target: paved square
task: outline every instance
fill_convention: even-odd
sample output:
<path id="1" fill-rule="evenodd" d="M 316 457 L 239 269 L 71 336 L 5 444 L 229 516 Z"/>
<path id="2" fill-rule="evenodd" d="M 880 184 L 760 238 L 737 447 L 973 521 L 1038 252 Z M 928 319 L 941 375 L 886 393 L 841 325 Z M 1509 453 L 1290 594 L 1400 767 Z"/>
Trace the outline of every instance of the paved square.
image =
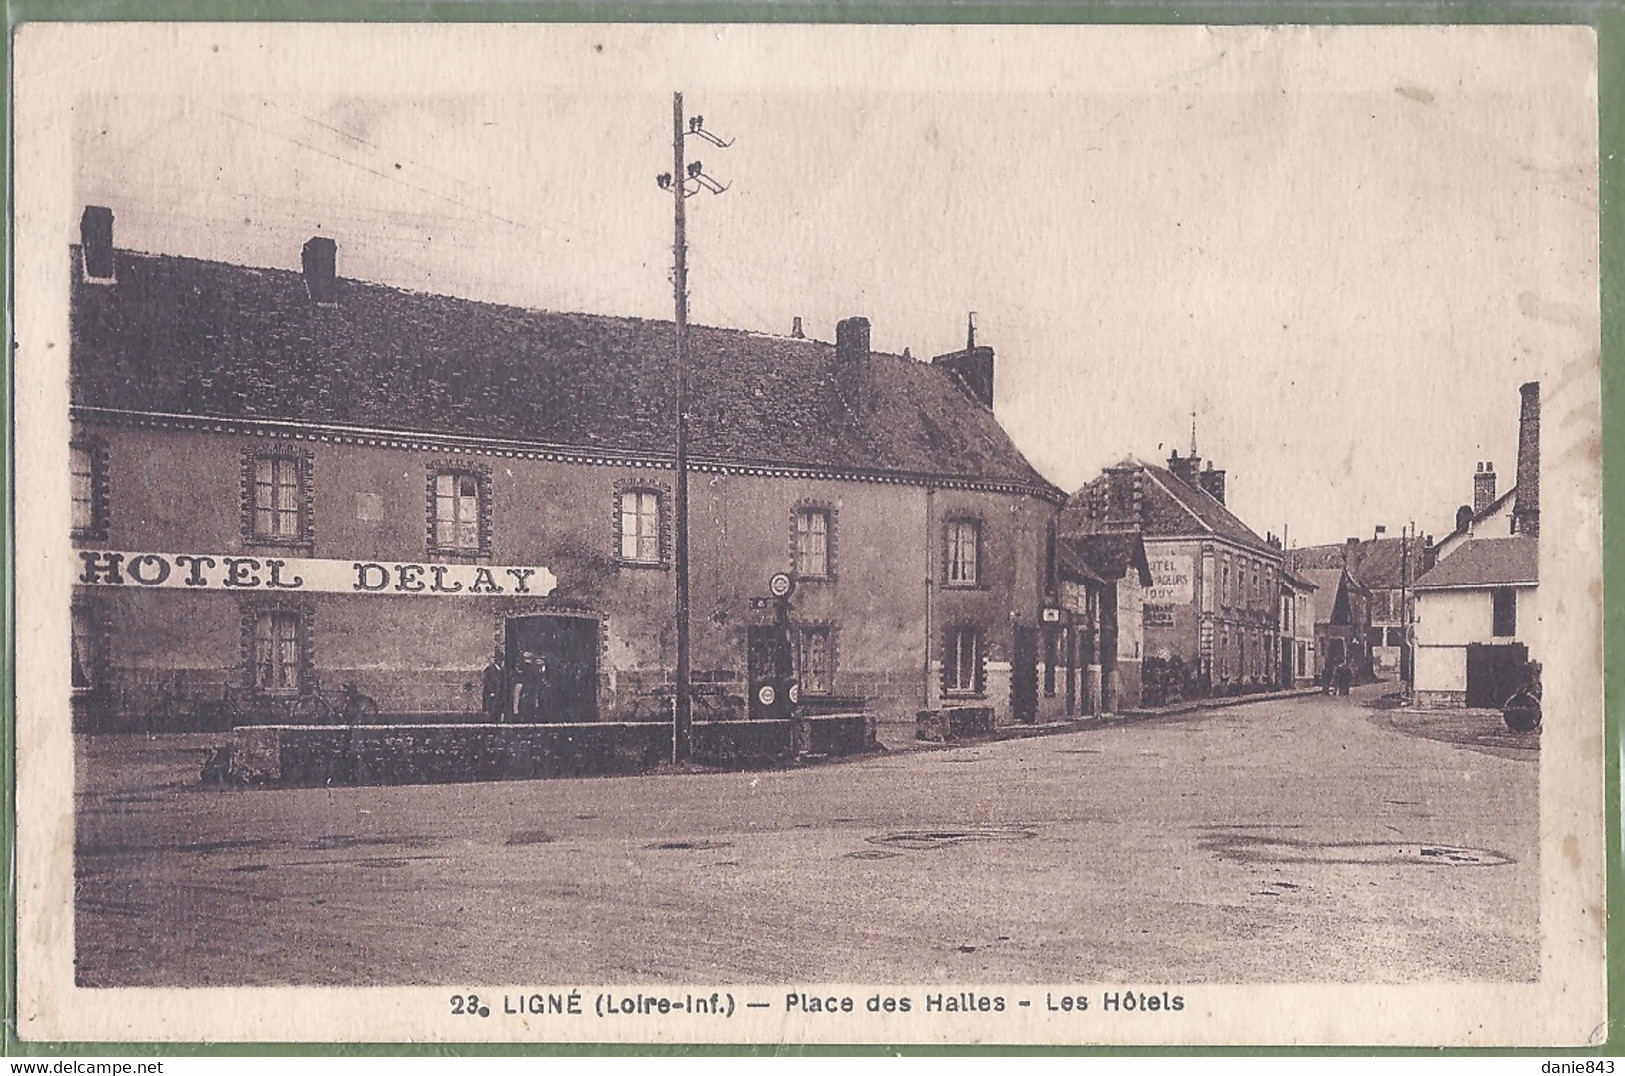
<path id="1" fill-rule="evenodd" d="M 1532 741 L 1504 735 L 1491 714 L 1441 720 L 1373 708 L 1380 686 L 1346 699 L 1314 696 L 1114 724 L 1065 735 L 885 755 L 793 770 L 382 788 L 220 790 L 197 783 L 206 740 L 188 737 L 80 738 L 76 917 L 78 980 L 85 986 L 332 984 L 519 984 L 725 982 L 1383 982 L 1535 979 L 1538 971 L 1538 769 Z"/>

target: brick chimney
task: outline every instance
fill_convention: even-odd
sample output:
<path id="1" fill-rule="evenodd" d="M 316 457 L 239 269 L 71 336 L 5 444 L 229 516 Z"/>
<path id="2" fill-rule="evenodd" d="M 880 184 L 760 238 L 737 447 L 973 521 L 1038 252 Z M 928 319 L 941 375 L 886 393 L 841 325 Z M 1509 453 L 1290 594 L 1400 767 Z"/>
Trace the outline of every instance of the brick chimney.
<path id="1" fill-rule="evenodd" d="M 1190 456 L 1182 458 L 1175 448 L 1168 458 L 1168 469 L 1176 478 L 1193 487 L 1199 488 L 1198 475 L 1198 469 L 1200 462 L 1200 457 L 1193 452 Z"/>
<path id="2" fill-rule="evenodd" d="M 113 214 L 110 208 L 101 206 L 86 206 L 81 217 L 81 251 L 85 280 L 108 282 L 115 280 L 115 265 L 113 241 Z"/>
<path id="3" fill-rule="evenodd" d="M 933 357 L 932 365 L 951 373 L 961 389 L 971 399 L 989 409 L 993 408 L 994 378 L 994 349 L 986 346 L 970 346 L 963 350 Z"/>
<path id="4" fill-rule="evenodd" d="M 1226 471 L 1222 469 L 1215 469 L 1209 460 L 1204 469 L 1198 476 L 1200 488 L 1209 494 L 1222 505 L 1226 502 Z"/>
<path id="5" fill-rule="evenodd" d="M 1520 387 L 1521 404 L 1514 508 L 1512 518 L 1512 533 L 1533 536 L 1539 536 L 1540 498 L 1540 382 L 1529 382 Z"/>
<path id="6" fill-rule="evenodd" d="M 871 385 L 871 371 L 870 322 L 865 317 L 851 317 L 838 322 L 836 338 L 835 375 L 837 385 L 854 416 L 864 415 L 870 403 Z"/>
<path id="7" fill-rule="evenodd" d="M 1360 544 L 1360 539 L 1356 537 L 1348 537 L 1345 542 L 1343 549 L 1343 565 L 1347 568 L 1354 556 Z"/>
<path id="8" fill-rule="evenodd" d="M 1105 509 L 1103 523 L 1107 530 L 1139 530 L 1143 522 L 1143 492 L 1141 467 L 1125 464 L 1106 468 Z"/>
<path id="9" fill-rule="evenodd" d="M 799 316 L 794 316 L 790 336 L 795 339 L 805 339 L 805 334 L 803 328 L 802 318 Z"/>
<path id="10" fill-rule="evenodd" d="M 1496 500 L 1497 477 L 1493 467 L 1493 462 L 1479 462 L 1474 477 L 1474 489 L 1473 512 L 1475 516 L 1487 509 Z"/>
<path id="11" fill-rule="evenodd" d="M 331 304 L 337 302 L 338 296 L 336 269 L 336 244 L 333 239 L 325 237 L 313 237 L 303 246 L 302 257 L 304 277 L 311 299 L 318 304 Z"/>

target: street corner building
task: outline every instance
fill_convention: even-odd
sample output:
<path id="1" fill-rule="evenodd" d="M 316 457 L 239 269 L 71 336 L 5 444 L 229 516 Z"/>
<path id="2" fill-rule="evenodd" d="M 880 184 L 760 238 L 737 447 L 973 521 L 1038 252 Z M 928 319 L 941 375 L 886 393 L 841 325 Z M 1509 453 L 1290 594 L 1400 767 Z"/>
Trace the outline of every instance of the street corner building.
<path id="1" fill-rule="evenodd" d="M 1493 462 L 1479 462 L 1474 475 L 1474 503 L 1457 509 L 1455 529 L 1434 547 L 1435 565 L 1415 581 L 1415 699 L 1419 705 L 1434 707 L 1502 707 L 1516 693 L 1532 684 L 1539 690 L 1540 672 L 1539 636 L 1545 611 L 1539 589 L 1540 479 L 1540 384 L 1534 381 L 1521 386 L 1517 460 L 1514 486 L 1498 496 Z"/>
<path id="2" fill-rule="evenodd" d="M 80 729 L 195 728 L 232 698 L 249 714 L 261 703 L 354 684 L 389 720 L 574 722 L 659 719 L 674 682 L 675 338 L 671 322 L 514 308 L 343 279 L 333 239 L 305 243 L 301 273 L 115 249 L 109 210 L 90 207 L 73 257 L 71 371 L 74 715 Z M 927 362 L 872 351 L 867 319 L 840 322 L 833 344 L 790 335 L 695 327 L 689 331 L 689 491 L 692 651 L 697 716 L 753 717 L 786 643 L 768 581 L 789 576 L 788 639 L 803 707 L 860 707 L 912 723 L 917 710 L 959 703 L 989 707 L 998 721 L 1031 720 L 1060 702 L 1037 691 L 1043 618 L 1058 605 L 1054 526 L 1064 495 L 1033 469 L 993 416 L 994 350 L 975 344 Z M 540 669 L 524 704 L 507 687 Z"/>
<path id="3" fill-rule="evenodd" d="M 1203 464 L 1193 447 L 1188 457 L 1173 451 L 1164 468 L 1129 456 L 1072 494 L 1061 515 L 1061 533 L 1066 540 L 1109 534 L 1138 534 L 1143 542 L 1150 577 L 1137 610 L 1118 605 L 1118 639 L 1142 651 L 1117 655 L 1120 669 L 1139 660 L 1139 699 L 1130 680 L 1122 679 L 1122 705 L 1159 704 L 1183 697 L 1239 694 L 1270 689 L 1281 683 L 1282 552 L 1279 540 L 1258 535 L 1226 508 L 1226 471 Z M 1141 621 L 1125 631 L 1124 616 Z"/>

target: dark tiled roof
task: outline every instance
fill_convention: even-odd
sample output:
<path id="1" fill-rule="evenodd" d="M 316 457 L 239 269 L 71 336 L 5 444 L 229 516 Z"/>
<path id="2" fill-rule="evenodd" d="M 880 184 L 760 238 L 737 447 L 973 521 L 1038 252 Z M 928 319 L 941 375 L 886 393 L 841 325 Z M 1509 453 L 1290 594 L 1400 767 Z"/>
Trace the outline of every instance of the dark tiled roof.
<path id="1" fill-rule="evenodd" d="M 1282 565 L 1282 576 L 1292 584 L 1302 589 L 1314 590 L 1318 589 L 1317 584 L 1295 571 L 1292 565 L 1290 563 Z"/>
<path id="2" fill-rule="evenodd" d="M 1526 536 L 1503 538 L 1471 539 L 1418 579 L 1415 585 L 1418 590 L 1432 589 L 1488 587 L 1519 584 L 1532 585 L 1538 583 L 1538 538 Z"/>
<path id="3" fill-rule="evenodd" d="M 334 305 L 313 303 L 301 273 L 119 251 L 115 285 L 75 283 L 73 298 L 72 402 L 80 407 L 431 433 L 640 454 L 672 453 L 672 323 L 601 315 L 539 312 L 340 279 Z M 871 358 L 873 408 L 862 418 L 853 415 L 834 379 L 832 343 L 694 326 L 691 330 L 691 454 L 697 459 L 1026 484 L 1059 501 L 1060 492 L 1033 469 L 989 411 L 975 403 L 940 368 L 879 352 Z"/>
<path id="4" fill-rule="evenodd" d="M 1136 571 L 1143 586 L 1151 585 L 1151 576 L 1141 535 L 1136 532 L 1123 531 L 1063 537 L 1059 542 L 1064 556 L 1091 568 L 1094 574 L 1104 579 L 1115 580 L 1124 578 L 1130 570 Z"/>
<path id="5" fill-rule="evenodd" d="M 1267 543 L 1209 493 L 1184 482 L 1165 469 L 1128 456 L 1116 466 L 1137 468 L 1143 475 L 1144 515 L 1142 533 L 1148 538 L 1193 536 L 1210 534 L 1271 555 L 1279 555 L 1279 550 Z M 1099 533 L 1105 531 L 1103 508 L 1111 477 L 1104 473 L 1072 494 L 1062 515 L 1063 530 L 1075 534 Z"/>
<path id="6" fill-rule="evenodd" d="M 1402 586 L 1407 540 L 1400 538 L 1383 538 L 1358 542 L 1350 546 L 1344 543 L 1296 548 L 1286 552 L 1287 561 L 1295 569 L 1321 569 L 1342 568 L 1346 565 L 1352 576 L 1365 587 L 1377 589 L 1394 589 Z M 1420 542 L 1408 542 L 1412 574 L 1419 569 Z"/>
<path id="7" fill-rule="evenodd" d="M 1339 602 L 1346 590 L 1365 593 L 1365 589 L 1342 568 L 1309 568 L 1300 570 L 1301 576 L 1316 587 L 1311 598 L 1315 613 L 1315 621 L 1320 622 L 1332 622 L 1337 619 Z"/>

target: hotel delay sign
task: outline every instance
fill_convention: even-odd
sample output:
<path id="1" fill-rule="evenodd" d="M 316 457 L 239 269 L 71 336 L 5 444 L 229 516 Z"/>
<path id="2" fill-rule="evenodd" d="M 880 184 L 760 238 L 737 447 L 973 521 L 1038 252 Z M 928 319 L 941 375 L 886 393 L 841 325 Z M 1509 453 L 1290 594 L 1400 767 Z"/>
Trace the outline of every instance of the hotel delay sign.
<path id="1" fill-rule="evenodd" d="M 546 567 L 443 563 L 386 562 L 191 553 L 166 553 L 82 550 L 76 583 L 82 586 L 313 593 L 371 593 L 420 596 L 547 595 L 557 586 L 556 576 Z"/>

